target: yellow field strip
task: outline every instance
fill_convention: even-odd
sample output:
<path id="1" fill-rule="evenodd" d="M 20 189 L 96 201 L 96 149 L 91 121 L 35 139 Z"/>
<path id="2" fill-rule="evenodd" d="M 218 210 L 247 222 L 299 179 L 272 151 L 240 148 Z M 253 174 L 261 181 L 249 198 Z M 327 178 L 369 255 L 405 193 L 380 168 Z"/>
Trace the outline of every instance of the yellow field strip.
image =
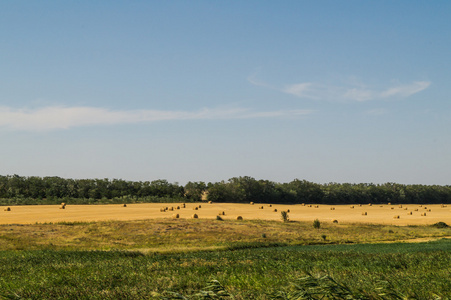
<path id="1" fill-rule="evenodd" d="M 331 222 L 336 219 L 339 223 L 363 223 L 401 225 L 420 225 L 433 224 L 440 221 L 451 224 L 451 207 L 444 205 L 361 205 L 280 205 L 256 204 L 206 203 L 198 204 L 190 203 L 186 204 L 186 208 L 182 208 L 181 203 L 146 203 L 144 204 L 129 204 L 125 207 L 121 205 L 68 205 L 63 209 L 58 205 L 9 206 L 10 212 L 5 205 L 0 212 L 0 224 L 26 224 L 56 222 L 125 220 L 135 220 L 165 218 L 173 218 L 173 215 L 178 214 L 180 218 L 191 218 L 193 214 L 197 214 L 199 218 L 214 219 L 220 213 L 224 212 L 223 219 L 235 219 L 240 215 L 245 220 L 253 219 L 268 220 L 281 220 L 280 212 L 289 210 L 289 219 L 295 221 L 310 221 L 317 219 L 323 222 Z M 167 208 L 173 209 L 161 213 L 160 208 Z M 193 209 L 201 205 L 197 210 Z"/>

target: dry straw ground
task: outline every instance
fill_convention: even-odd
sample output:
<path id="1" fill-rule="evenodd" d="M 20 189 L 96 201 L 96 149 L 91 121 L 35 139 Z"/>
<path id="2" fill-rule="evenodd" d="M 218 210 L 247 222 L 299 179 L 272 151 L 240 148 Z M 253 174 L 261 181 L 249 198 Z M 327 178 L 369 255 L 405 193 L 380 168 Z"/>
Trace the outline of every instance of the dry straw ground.
<path id="1" fill-rule="evenodd" d="M 322 222 L 331 222 L 336 219 L 340 224 L 358 223 L 394 225 L 427 225 L 442 222 L 451 223 L 451 206 L 441 205 L 368 205 L 296 205 L 240 204 L 222 203 L 186 204 L 185 208 L 183 204 L 169 203 L 165 204 L 159 203 L 148 203 L 146 204 L 110 205 L 67 205 L 63 210 L 57 205 L 48 205 L 12 206 L 10 211 L 0 210 L 0 224 L 26 224 L 58 222 L 78 222 L 97 221 L 120 220 L 124 221 L 133 220 L 158 219 L 172 218 L 175 213 L 182 219 L 192 219 L 193 208 L 201 206 L 196 212 L 200 219 L 215 219 L 219 212 L 225 212 L 221 217 L 225 220 L 236 220 L 237 216 L 242 216 L 244 220 L 281 220 L 280 211 L 290 211 L 289 218 L 293 221 L 310 221 L 317 218 Z"/>

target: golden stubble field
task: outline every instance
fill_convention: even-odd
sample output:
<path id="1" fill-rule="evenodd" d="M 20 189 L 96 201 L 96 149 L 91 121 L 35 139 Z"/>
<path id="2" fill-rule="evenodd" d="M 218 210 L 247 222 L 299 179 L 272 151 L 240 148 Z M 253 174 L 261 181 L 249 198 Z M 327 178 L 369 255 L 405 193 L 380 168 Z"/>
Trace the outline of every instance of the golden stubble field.
<path id="1" fill-rule="evenodd" d="M 289 219 L 295 221 L 311 221 L 318 218 L 321 222 L 332 222 L 336 219 L 340 224 L 359 223 L 397 225 L 426 225 L 440 222 L 451 223 L 451 207 L 444 205 L 331 205 L 296 205 L 260 204 L 204 203 L 187 203 L 186 208 L 182 208 L 182 203 L 145 203 L 143 204 L 129 204 L 125 207 L 121 205 L 67 205 L 65 209 L 60 209 L 59 205 L 10 206 L 11 211 L 6 211 L 6 207 L 2 207 L 0 214 L 0 224 L 27 224 L 57 222 L 83 222 L 117 220 L 121 221 L 170 218 L 177 214 L 183 219 L 192 218 L 192 214 L 197 214 L 200 219 L 215 219 L 217 215 L 224 212 L 223 219 L 235 219 L 240 215 L 245 220 L 281 220 L 280 211 L 289 211 Z M 162 213 L 161 207 L 170 209 Z M 197 211 L 193 209 L 200 206 Z"/>

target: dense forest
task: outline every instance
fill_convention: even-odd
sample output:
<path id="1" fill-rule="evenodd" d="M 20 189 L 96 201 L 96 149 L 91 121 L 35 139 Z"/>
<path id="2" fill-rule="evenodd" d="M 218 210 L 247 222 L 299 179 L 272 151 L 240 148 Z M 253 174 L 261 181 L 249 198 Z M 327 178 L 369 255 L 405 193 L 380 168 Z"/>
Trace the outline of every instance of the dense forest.
<path id="1" fill-rule="evenodd" d="M 229 202 L 244 203 L 248 202 L 265 203 L 285 203 L 289 204 L 306 203 L 333 204 L 386 203 L 412 204 L 429 203 L 434 204 L 451 203 L 451 186 L 429 185 L 408 185 L 393 183 L 378 184 L 364 183 L 355 184 L 347 183 L 335 183 L 319 184 L 303 180 L 296 179 L 288 183 L 278 183 L 266 180 L 257 180 L 248 176 L 232 178 L 228 180 L 214 183 L 196 182 L 189 182 L 184 186 L 164 180 L 146 181 L 128 181 L 120 179 L 66 179 L 58 177 L 27 177 L 15 175 L 0 176 L 0 204 L 55 204 L 62 201 L 75 204 L 114 203 L 139 202 L 193 202 L 205 200 L 216 202 Z"/>

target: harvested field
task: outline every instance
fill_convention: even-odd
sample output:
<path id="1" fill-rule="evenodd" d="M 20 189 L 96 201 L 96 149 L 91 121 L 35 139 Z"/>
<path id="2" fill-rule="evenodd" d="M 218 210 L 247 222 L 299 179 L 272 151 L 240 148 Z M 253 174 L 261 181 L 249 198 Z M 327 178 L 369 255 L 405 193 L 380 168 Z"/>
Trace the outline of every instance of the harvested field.
<path id="1" fill-rule="evenodd" d="M 63 211 L 58 205 L 45 205 L 11 206 L 11 211 L 6 212 L 0 209 L 0 224 L 31 224 L 35 223 L 122 220 L 135 220 L 173 218 L 173 213 L 160 209 L 167 206 L 173 205 L 182 207 L 177 212 L 182 219 L 190 219 L 193 214 L 193 208 L 198 207 L 196 214 L 202 219 L 216 219 L 218 212 L 224 212 L 223 219 L 235 220 L 240 215 L 246 220 L 281 220 L 280 212 L 275 211 L 290 211 L 289 218 L 293 221 L 310 221 L 318 218 L 321 222 L 331 222 L 336 219 L 340 224 L 353 223 L 362 223 L 396 225 L 425 225 L 440 222 L 451 223 L 451 209 L 441 205 L 427 205 L 427 216 L 420 205 L 377 205 L 372 206 L 368 205 L 356 206 L 352 209 L 349 205 L 304 205 L 284 205 L 272 204 L 272 209 L 259 209 L 261 205 L 221 203 L 214 203 L 202 206 L 197 203 L 186 204 L 186 208 L 181 204 L 145 203 L 147 204 L 129 204 L 125 207 L 121 205 L 67 205 Z M 405 214 L 406 209 L 413 214 Z M 399 214 L 400 218 L 393 218 Z M 366 216 L 361 214 L 367 212 Z"/>

